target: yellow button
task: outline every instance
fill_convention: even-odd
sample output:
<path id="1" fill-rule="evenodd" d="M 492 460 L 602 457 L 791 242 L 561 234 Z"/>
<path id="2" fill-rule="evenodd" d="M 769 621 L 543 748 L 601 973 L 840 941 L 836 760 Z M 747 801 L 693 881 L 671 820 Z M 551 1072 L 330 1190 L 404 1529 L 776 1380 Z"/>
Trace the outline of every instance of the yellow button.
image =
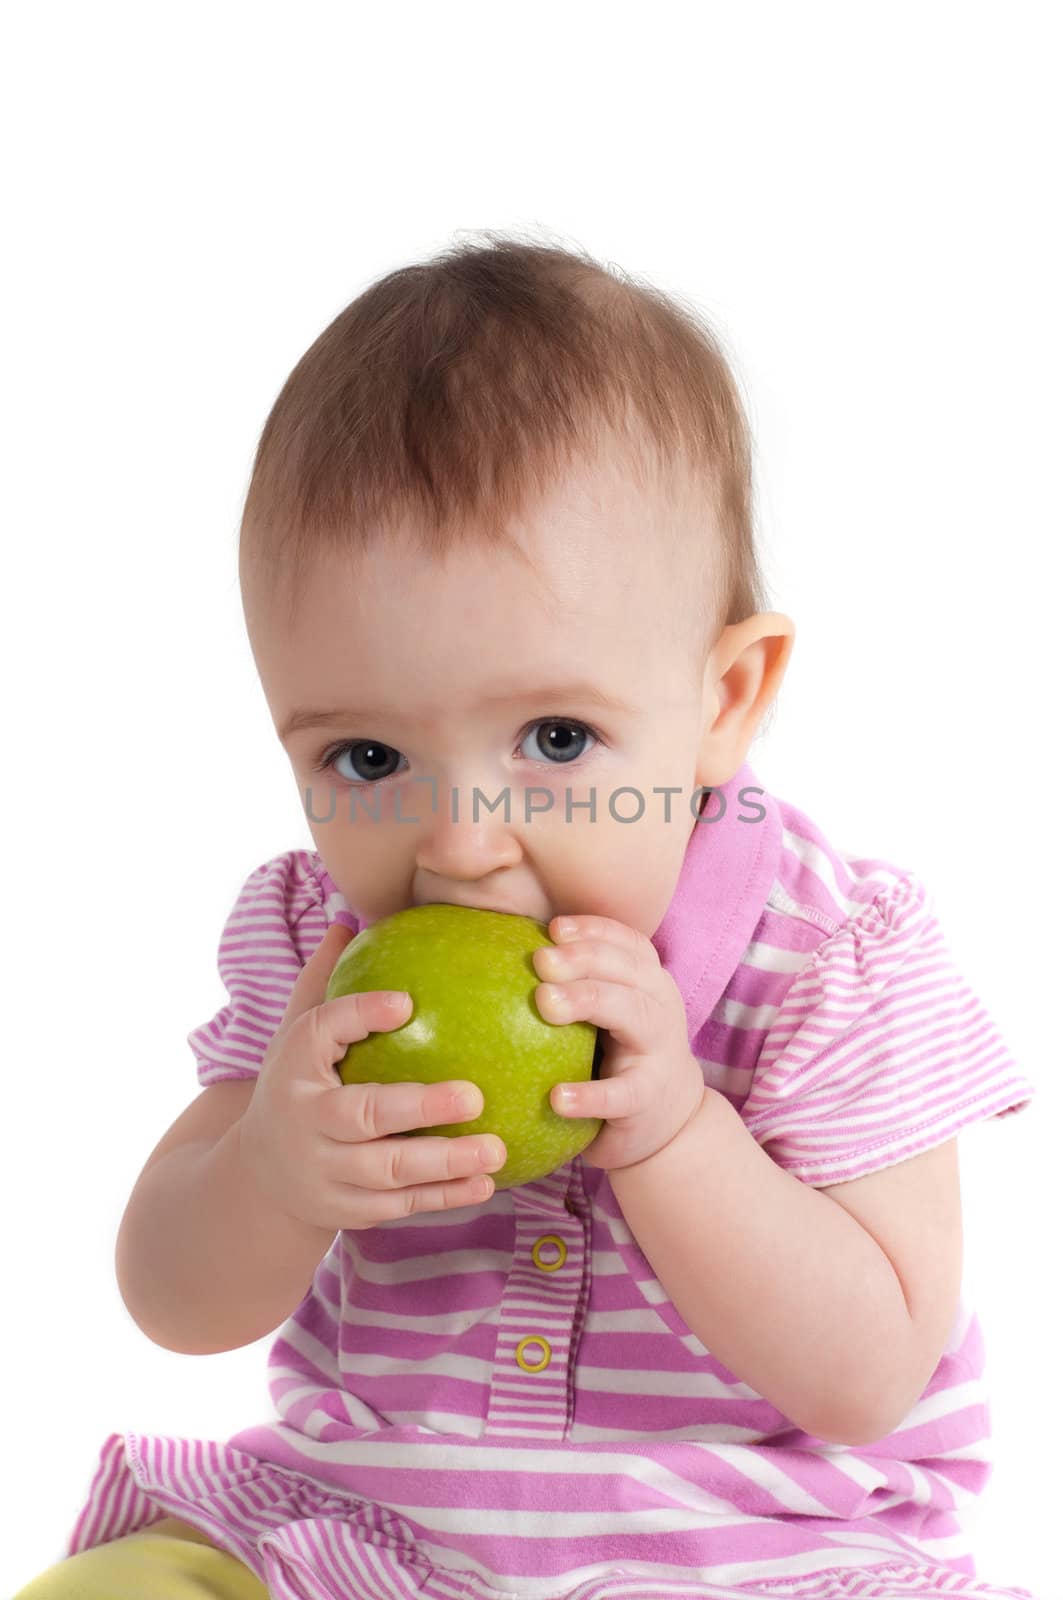
<path id="1" fill-rule="evenodd" d="M 541 1271 L 553 1271 L 562 1266 L 567 1258 L 567 1248 L 563 1240 L 558 1235 L 544 1235 L 535 1241 L 531 1252 L 534 1263 Z M 541 1247 L 548 1243 L 553 1243 L 557 1246 L 558 1254 L 556 1259 L 548 1261 L 541 1260 L 539 1254 Z"/>
<path id="2" fill-rule="evenodd" d="M 516 1349 L 516 1359 L 521 1368 L 528 1372 L 537 1372 L 542 1370 L 550 1364 L 552 1353 L 548 1341 L 539 1336 L 527 1336 L 521 1340 Z M 524 1356 L 523 1352 L 528 1345 L 540 1345 L 544 1353 L 542 1359 L 534 1364 L 527 1361 Z"/>

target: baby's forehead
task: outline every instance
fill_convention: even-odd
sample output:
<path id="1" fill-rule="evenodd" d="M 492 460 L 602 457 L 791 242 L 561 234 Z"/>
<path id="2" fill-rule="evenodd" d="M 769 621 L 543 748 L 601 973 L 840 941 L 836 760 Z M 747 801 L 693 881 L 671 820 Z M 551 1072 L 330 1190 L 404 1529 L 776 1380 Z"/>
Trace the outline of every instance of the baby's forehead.
<path id="1" fill-rule="evenodd" d="M 493 717 L 527 702 L 527 714 L 609 715 L 637 716 L 687 697 L 690 655 L 678 609 L 670 610 L 627 563 L 601 571 L 593 561 L 562 558 L 540 570 L 501 552 L 469 549 L 442 564 L 427 562 L 412 551 L 351 562 L 320 562 L 311 569 L 290 623 L 282 626 L 274 605 L 254 612 L 252 644 L 261 677 L 283 721 L 294 706 L 334 704 L 387 711 L 397 717 L 431 721 L 432 707 L 478 709 Z"/>
<path id="2" fill-rule="evenodd" d="M 700 616 L 706 538 L 704 508 L 660 485 L 647 485 L 621 460 L 576 475 L 503 524 L 480 520 L 438 529 L 410 515 L 392 517 L 385 525 L 307 535 L 301 544 L 300 563 L 247 574 L 245 611 L 271 620 L 258 623 L 259 632 L 282 625 L 300 635 L 320 625 L 399 634 L 422 627 L 456 634 L 462 646 L 474 643 L 461 634 L 479 628 L 479 649 L 497 654 L 515 633 L 523 639 L 555 635 L 559 641 L 584 634 L 618 636 L 645 657 L 641 664 L 646 674 L 664 674 L 671 646 Z"/>

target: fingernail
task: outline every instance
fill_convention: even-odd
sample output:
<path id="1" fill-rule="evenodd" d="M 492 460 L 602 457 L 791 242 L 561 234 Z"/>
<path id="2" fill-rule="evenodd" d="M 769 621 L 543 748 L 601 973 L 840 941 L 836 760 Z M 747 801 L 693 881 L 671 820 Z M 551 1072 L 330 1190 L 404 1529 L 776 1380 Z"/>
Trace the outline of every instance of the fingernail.
<path id="1" fill-rule="evenodd" d="M 558 1008 L 564 1008 L 570 1004 L 569 996 L 562 986 L 550 984 L 545 986 L 545 998 L 548 1003 Z"/>
<path id="2" fill-rule="evenodd" d="M 388 1008 L 398 1010 L 405 1007 L 409 999 L 408 993 L 401 991 L 381 991 L 381 1000 Z"/>
<path id="3" fill-rule="evenodd" d="M 573 1088 L 565 1086 L 560 1086 L 555 1089 L 555 1094 L 558 1101 L 563 1105 L 571 1106 L 575 1101 L 576 1097 L 576 1093 Z"/>

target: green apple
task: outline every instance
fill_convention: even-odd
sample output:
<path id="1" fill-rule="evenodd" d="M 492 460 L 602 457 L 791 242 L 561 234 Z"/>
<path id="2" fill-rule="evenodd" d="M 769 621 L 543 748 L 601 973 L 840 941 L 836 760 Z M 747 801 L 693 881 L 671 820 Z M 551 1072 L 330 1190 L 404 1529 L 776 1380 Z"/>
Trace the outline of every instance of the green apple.
<path id="1" fill-rule="evenodd" d="M 327 984 L 326 999 L 353 992 L 400 990 L 410 993 L 413 1008 L 407 1021 L 399 1027 L 375 1033 L 351 1045 L 336 1068 L 343 1082 L 437 1082 L 460 1079 L 475 1083 L 483 1094 L 484 1112 L 469 1121 L 408 1130 L 410 1135 L 457 1136 L 490 1131 L 504 1142 L 508 1159 L 492 1176 L 498 1190 L 543 1178 L 587 1147 L 601 1128 L 601 1119 L 559 1117 L 548 1101 L 554 1083 L 590 1080 L 594 1072 L 598 1028 L 585 1021 L 557 1024 L 543 1020 L 533 994 L 540 980 L 531 959 L 534 949 L 553 944 L 545 924 L 524 916 L 439 903 L 410 907 L 362 930 L 342 951 Z"/>

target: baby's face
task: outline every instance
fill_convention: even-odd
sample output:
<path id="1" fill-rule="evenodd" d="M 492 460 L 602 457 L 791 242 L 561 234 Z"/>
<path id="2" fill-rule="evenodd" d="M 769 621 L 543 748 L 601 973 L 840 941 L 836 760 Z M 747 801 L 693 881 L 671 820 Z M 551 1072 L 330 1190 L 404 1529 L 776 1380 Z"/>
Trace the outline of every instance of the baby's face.
<path id="1" fill-rule="evenodd" d="M 511 552 L 478 543 L 436 562 L 406 540 L 365 557 L 321 558 L 290 629 L 265 595 L 244 595 L 249 634 L 270 710 L 293 768 L 317 851 L 349 903 L 369 924 L 415 904 L 445 902 L 518 913 L 546 922 L 559 913 L 604 915 L 653 935 L 672 897 L 698 807 L 696 761 L 705 713 L 702 674 L 694 661 L 694 606 L 651 521 L 670 514 L 615 469 L 583 468 L 535 516 L 520 523 L 520 540 L 548 587 Z M 289 729 L 293 717 L 321 713 L 319 723 Z"/>

